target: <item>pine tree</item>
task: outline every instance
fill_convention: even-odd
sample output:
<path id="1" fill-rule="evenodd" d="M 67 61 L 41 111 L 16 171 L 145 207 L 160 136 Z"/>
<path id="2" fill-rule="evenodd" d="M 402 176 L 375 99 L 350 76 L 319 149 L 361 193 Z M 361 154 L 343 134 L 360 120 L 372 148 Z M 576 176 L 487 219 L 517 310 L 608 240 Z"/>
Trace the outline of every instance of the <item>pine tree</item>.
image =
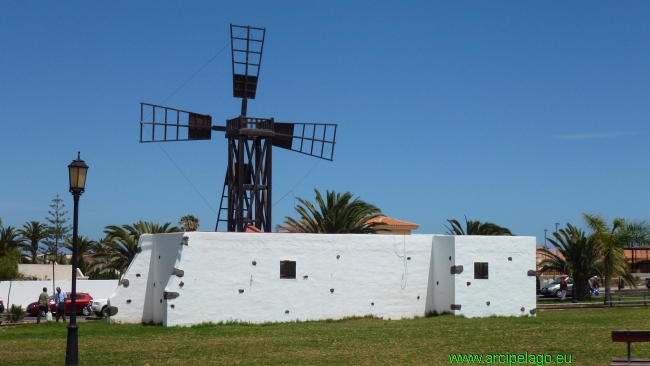
<path id="1" fill-rule="evenodd" d="M 63 211 L 64 207 L 63 201 L 57 194 L 55 199 L 52 200 L 53 203 L 49 206 L 53 209 L 47 213 L 51 216 L 45 219 L 50 223 L 49 228 L 49 235 L 43 242 L 47 247 L 47 251 L 56 255 L 58 255 L 59 248 L 64 245 L 66 239 L 69 235 L 71 229 L 71 225 L 65 225 L 70 219 L 65 217 L 68 211 Z"/>

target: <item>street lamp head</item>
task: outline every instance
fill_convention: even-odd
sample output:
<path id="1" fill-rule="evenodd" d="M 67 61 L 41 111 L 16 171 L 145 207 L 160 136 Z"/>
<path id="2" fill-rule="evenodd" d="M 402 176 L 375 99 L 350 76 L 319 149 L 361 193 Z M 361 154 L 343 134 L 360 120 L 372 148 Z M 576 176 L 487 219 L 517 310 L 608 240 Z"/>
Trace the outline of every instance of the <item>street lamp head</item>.
<path id="1" fill-rule="evenodd" d="M 578 241 L 578 237 L 574 234 L 572 234 L 570 238 L 572 244 L 577 244 Z"/>
<path id="2" fill-rule="evenodd" d="M 78 156 L 76 160 L 73 160 L 71 164 L 68 166 L 69 172 L 70 192 L 74 194 L 80 194 L 84 192 L 85 187 L 86 175 L 88 168 L 84 161 L 80 159 L 80 152 L 78 152 Z"/>

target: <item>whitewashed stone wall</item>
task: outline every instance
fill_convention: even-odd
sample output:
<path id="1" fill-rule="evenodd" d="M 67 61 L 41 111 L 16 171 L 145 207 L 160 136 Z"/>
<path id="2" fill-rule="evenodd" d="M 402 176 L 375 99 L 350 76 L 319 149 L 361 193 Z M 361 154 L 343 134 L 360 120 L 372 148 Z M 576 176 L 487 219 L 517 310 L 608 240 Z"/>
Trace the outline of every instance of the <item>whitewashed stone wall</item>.
<path id="1" fill-rule="evenodd" d="M 167 326 L 226 321 L 266 322 L 322 319 L 369 315 L 394 319 L 422 316 L 431 311 L 451 311 L 450 304 L 461 304 L 461 309 L 453 312 L 467 316 L 520 315 L 535 307 L 535 277 L 527 277 L 527 269 L 535 269 L 535 239 L 531 237 L 498 237 L 414 235 L 404 236 L 380 235 L 326 235 L 275 233 L 190 232 L 190 233 L 143 235 L 140 244 L 142 251 L 136 257 L 124 277 L 129 286 L 121 285 L 111 297 L 111 305 L 119 308 L 115 320 L 123 322 L 161 322 Z M 488 280 L 473 280 L 473 261 L 490 262 Z M 280 262 L 285 260 L 296 261 L 296 279 L 280 279 Z M 463 264 L 465 270 L 460 274 L 451 275 L 450 266 Z M 163 299 L 163 290 L 173 298 Z"/>
<path id="2" fill-rule="evenodd" d="M 511 237 L 493 236 L 435 236 L 434 241 L 434 292 L 434 308 L 437 312 L 450 311 L 457 315 L 463 315 L 467 317 L 474 317 L 494 315 L 506 316 L 535 315 L 529 311 L 536 308 L 535 276 L 528 276 L 528 270 L 535 270 L 535 238 L 515 236 Z M 475 279 L 474 262 L 488 262 L 488 279 Z M 451 274 L 451 267 L 455 266 L 463 265 L 463 271 L 459 274 Z M 460 310 L 451 310 L 451 304 L 460 305 Z"/>
<path id="3" fill-rule="evenodd" d="M 152 322 L 161 323 L 163 314 L 162 305 L 164 288 L 171 274 L 178 255 L 180 254 L 181 242 L 183 238 L 183 233 L 172 233 L 168 234 L 146 234 L 141 236 L 138 244 L 141 251 L 137 254 L 120 282 L 121 284 L 110 297 L 111 306 L 118 307 L 118 313 L 112 318 L 125 323 L 148 323 Z M 206 252 L 210 252 L 210 248 L 206 248 Z"/>
<path id="4" fill-rule="evenodd" d="M 455 302 L 455 281 L 454 277 L 450 272 L 450 267 L 455 265 L 455 236 L 433 236 L 433 250 L 431 258 L 431 271 L 432 275 L 429 280 L 430 298 L 428 301 L 427 312 L 435 312 L 440 313 L 445 312 L 452 312 L 450 306 Z"/>
<path id="5" fill-rule="evenodd" d="M 7 308 L 12 304 L 21 305 L 24 309 L 31 303 L 37 301 L 43 287 L 47 287 L 49 295 L 54 293 L 52 281 L 0 281 L 0 297 L 2 297 Z M 118 285 L 118 280 L 77 280 L 77 292 L 84 292 L 88 293 L 95 299 L 106 298 L 115 292 Z M 61 287 L 62 291 L 71 292 L 72 280 L 55 280 L 56 287 Z"/>

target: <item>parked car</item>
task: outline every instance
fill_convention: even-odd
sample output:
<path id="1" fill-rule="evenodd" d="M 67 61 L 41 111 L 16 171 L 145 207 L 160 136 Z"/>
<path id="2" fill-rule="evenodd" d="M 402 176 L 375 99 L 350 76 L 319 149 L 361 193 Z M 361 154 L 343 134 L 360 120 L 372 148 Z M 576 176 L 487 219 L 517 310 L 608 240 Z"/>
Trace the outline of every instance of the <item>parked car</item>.
<path id="1" fill-rule="evenodd" d="M 650 278 L 646 278 L 646 286 L 649 290 L 650 288 Z M 0 299 L 0 304 L 1 302 L 1 297 Z"/>
<path id="2" fill-rule="evenodd" d="M 87 293 L 76 293 L 76 305 L 77 313 L 87 316 L 91 314 L 91 310 L 89 306 L 90 303 L 93 298 Z M 39 307 L 38 302 L 33 302 L 28 305 L 26 311 L 29 315 L 36 316 L 38 315 Z M 71 292 L 67 292 L 68 297 L 65 302 L 65 313 L 70 315 L 71 309 Z M 54 314 L 56 314 L 56 306 L 54 298 L 54 294 L 48 298 L 48 300 L 50 311 Z M 46 316 L 45 311 L 40 316 Z"/>
<path id="3" fill-rule="evenodd" d="M 106 316 L 107 304 L 108 299 L 106 298 L 102 298 L 104 299 L 93 299 L 90 305 L 92 311 L 99 317 Z"/>
<path id="4" fill-rule="evenodd" d="M 540 289 L 541 294 L 547 297 L 561 297 L 560 292 L 560 281 L 563 279 L 561 275 L 552 282 L 548 284 L 543 286 L 541 290 Z M 571 296 L 573 284 L 573 280 L 570 276 L 567 280 L 568 284 L 568 288 L 566 296 Z"/>

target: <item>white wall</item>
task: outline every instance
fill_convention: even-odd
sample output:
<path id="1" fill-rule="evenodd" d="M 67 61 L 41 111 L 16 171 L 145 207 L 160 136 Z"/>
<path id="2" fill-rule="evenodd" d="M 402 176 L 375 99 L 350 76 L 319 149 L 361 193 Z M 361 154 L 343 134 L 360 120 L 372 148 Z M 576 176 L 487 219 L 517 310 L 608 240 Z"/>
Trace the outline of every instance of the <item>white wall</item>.
<path id="1" fill-rule="evenodd" d="M 451 311 L 450 304 L 462 305 L 455 313 L 467 316 L 522 315 L 535 307 L 535 277 L 527 277 L 527 270 L 535 268 L 535 237 L 501 237 L 413 235 L 407 236 L 377 235 L 344 235 L 268 233 L 191 232 L 187 233 L 144 235 L 141 239 L 142 252 L 137 255 L 124 277 L 129 280 L 129 287 L 120 286 L 111 297 L 111 305 L 119 308 L 114 320 L 125 322 L 161 322 L 167 326 L 237 320 L 258 323 L 262 322 L 338 318 L 371 314 L 379 317 L 396 319 L 422 316 L 431 311 Z M 296 279 L 280 279 L 280 263 L 283 259 L 296 261 Z M 489 262 L 489 280 L 473 280 L 474 261 Z M 450 274 L 451 265 L 461 265 L 465 268 L 461 274 Z M 162 300 L 164 291 L 179 293 L 178 298 Z M 175 267 L 185 272 L 182 278 L 171 274 Z M 188 245 L 180 245 L 186 237 Z"/>
<path id="2" fill-rule="evenodd" d="M 371 314 L 380 317 L 396 319 L 424 314 L 431 246 L 431 236 L 326 235 L 316 235 L 273 233 L 248 234 L 244 233 L 198 233 L 187 233 L 189 246 L 184 246 L 176 266 L 184 271 L 184 277 L 171 276 L 166 291 L 179 292 L 179 298 L 163 301 L 165 308 L 164 325 L 185 325 L 210 321 L 214 322 L 236 320 L 255 322 L 340 318 L 347 316 Z M 296 279 L 279 279 L 280 260 L 296 260 Z M 182 280 L 184 287 L 178 286 Z"/>
<path id="3" fill-rule="evenodd" d="M 53 294 L 52 281 L 0 281 L 0 297 L 2 297 L 7 308 L 12 304 L 21 305 L 24 309 L 31 303 L 37 301 L 43 287 L 48 287 L 48 293 Z M 85 292 L 90 294 L 94 299 L 105 298 L 109 297 L 116 289 L 118 280 L 77 280 L 77 292 Z M 56 280 L 56 286 L 67 292 L 71 291 L 72 284 L 72 280 Z M 11 283 L 11 291 L 9 294 L 10 285 Z M 10 305 L 7 301 L 11 301 Z"/>
<path id="4" fill-rule="evenodd" d="M 451 305 L 455 303 L 456 282 L 454 277 L 451 273 L 451 267 L 455 265 L 455 251 L 456 249 L 454 236 L 433 236 L 432 271 L 433 275 L 428 283 L 432 290 L 432 307 L 427 307 L 427 312 L 437 311 L 437 313 L 448 312 L 457 313 L 451 309 Z"/>
<path id="5" fill-rule="evenodd" d="M 165 286 L 170 276 L 181 246 L 183 233 L 155 234 L 146 234 L 141 236 L 138 244 L 142 251 L 134 257 L 122 280 L 128 280 L 129 286 L 120 285 L 110 297 L 111 305 L 118 308 L 118 312 L 112 319 L 126 323 L 155 322 L 162 323 L 162 299 Z"/>
<path id="6" fill-rule="evenodd" d="M 535 270 L 535 237 L 507 236 L 455 236 L 455 263 L 464 265 L 464 272 L 454 275 L 455 283 L 455 303 L 462 305 L 461 310 L 454 312 L 469 317 L 486 316 L 491 315 L 510 316 L 531 315 L 530 310 L 536 308 L 536 281 L 534 276 L 527 276 L 527 270 Z M 488 262 L 488 279 L 474 279 L 474 262 Z"/>

